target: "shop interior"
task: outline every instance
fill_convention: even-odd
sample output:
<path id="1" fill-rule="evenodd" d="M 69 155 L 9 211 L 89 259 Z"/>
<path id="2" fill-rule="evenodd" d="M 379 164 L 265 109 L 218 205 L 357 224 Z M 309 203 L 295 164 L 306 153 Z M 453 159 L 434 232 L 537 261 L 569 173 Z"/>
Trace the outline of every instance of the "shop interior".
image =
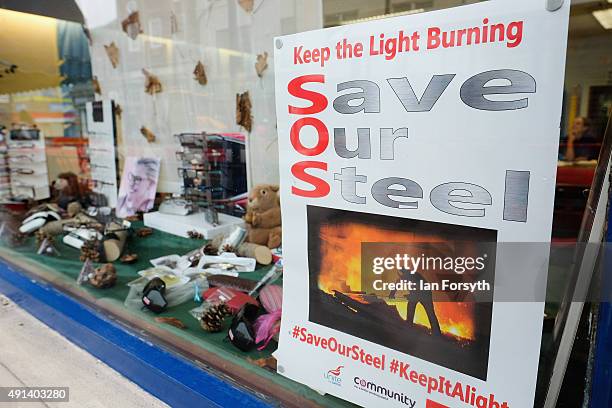
<path id="1" fill-rule="evenodd" d="M 273 38 L 278 35 L 464 5 L 476 2 L 459 0 L 324 0 L 316 2 L 269 0 L 172 0 L 64 1 L 65 7 L 30 6 L 18 1 L 5 1 L 0 12 L 0 132 L 0 157 L 0 259 L 49 282 L 85 303 L 143 331 L 166 347 L 230 376 L 236 382 L 288 405 L 345 406 L 349 404 L 279 376 L 273 355 L 278 338 L 282 290 L 282 241 L 278 186 L 278 151 L 274 97 Z M 574 244 L 578 238 L 612 106 L 612 5 L 605 1 L 572 1 L 559 151 L 552 242 Z M 590 344 L 589 310 L 587 306 L 570 361 L 571 376 L 561 391 L 568 408 L 582 401 L 576 386 L 586 387 Z M 552 302 L 546 308 L 538 398 L 542 399 L 547 387 L 548 346 L 558 305 Z M 568 267 L 550 264 L 548 291 L 564 292 L 568 278 Z M 228 340 L 228 332 L 240 330 L 240 323 L 250 328 L 235 340 Z"/>

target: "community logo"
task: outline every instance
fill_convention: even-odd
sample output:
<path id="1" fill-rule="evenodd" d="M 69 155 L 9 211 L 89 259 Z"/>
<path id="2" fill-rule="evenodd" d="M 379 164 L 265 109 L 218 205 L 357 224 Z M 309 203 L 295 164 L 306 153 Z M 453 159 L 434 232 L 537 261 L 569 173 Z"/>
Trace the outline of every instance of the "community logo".
<path id="1" fill-rule="evenodd" d="M 403 404 L 411 408 L 415 408 L 416 401 L 409 396 L 401 392 L 397 392 L 368 380 L 363 379 L 359 377 L 354 377 L 354 387 L 384 400 L 394 400 Z"/>
<path id="2" fill-rule="evenodd" d="M 345 367 L 340 365 L 340 366 L 336 367 L 335 369 L 329 370 L 324 374 L 324 378 L 329 382 L 334 385 L 341 386 L 342 382 L 341 375 L 341 370 Z"/>

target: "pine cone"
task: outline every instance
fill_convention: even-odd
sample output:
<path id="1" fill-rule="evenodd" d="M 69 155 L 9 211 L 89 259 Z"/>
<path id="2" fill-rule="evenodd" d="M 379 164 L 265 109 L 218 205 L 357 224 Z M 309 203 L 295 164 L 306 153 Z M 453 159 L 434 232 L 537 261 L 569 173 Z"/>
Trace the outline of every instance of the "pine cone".
<path id="1" fill-rule="evenodd" d="M 214 246 L 211 244 L 206 244 L 203 250 L 204 254 L 207 255 L 218 255 L 218 249 Z"/>
<path id="2" fill-rule="evenodd" d="M 35 233 L 37 245 L 40 245 L 46 239 L 49 244 L 54 244 L 55 240 L 53 235 L 46 233 L 40 230 L 39 230 Z"/>
<path id="3" fill-rule="evenodd" d="M 219 252 L 230 253 L 235 253 L 236 251 L 236 250 L 232 245 L 228 244 L 221 246 L 221 251 Z"/>
<path id="4" fill-rule="evenodd" d="M 28 235 L 17 232 L 18 233 L 14 233 L 10 234 L 9 239 L 9 245 L 12 247 L 18 247 L 23 246 L 26 242 L 27 236 Z"/>
<path id="5" fill-rule="evenodd" d="M 200 321 L 200 325 L 205 331 L 212 332 L 217 332 L 221 331 L 223 324 L 224 318 L 230 314 L 230 311 L 226 304 L 222 303 L 221 304 L 212 306 L 205 312 Z"/>
<path id="6" fill-rule="evenodd" d="M 100 242 L 97 240 L 91 240 L 86 242 L 82 245 L 81 250 L 80 260 L 83 262 L 88 259 L 94 262 L 99 262 L 101 256 L 99 250 L 100 246 Z"/>
<path id="7" fill-rule="evenodd" d="M 204 239 L 204 238 L 203 234 L 195 230 L 191 230 L 187 232 L 188 236 L 192 239 Z"/>

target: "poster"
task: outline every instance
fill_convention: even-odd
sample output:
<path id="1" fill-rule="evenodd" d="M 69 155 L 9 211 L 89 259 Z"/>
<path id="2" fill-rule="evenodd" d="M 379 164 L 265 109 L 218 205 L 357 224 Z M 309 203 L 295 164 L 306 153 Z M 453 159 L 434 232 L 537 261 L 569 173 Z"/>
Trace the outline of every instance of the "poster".
<path id="1" fill-rule="evenodd" d="M 116 140 L 115 133 L 115 125 L 114 106 L 113 101 L 109 100 L 89 102 L 86 105 L 86 114 L 87 132 L 89 141 L 88 152 L 91 177 L 94 192 L 101 194 L 106 198 L 107 202 L 99 205 L 115 208 L 117 203 L 117 178 L 116 155 L 115 144 Z"/>
<path id="2" fill-rule="evenodd" d="M 550 242 L 569 12 L 569 1 L 556 11 L 547 11 L 544 2 L 519 0 L 490 2 L 279 37 L 275 39 L 275 76 L 283 225 L 284 297 L 281 337 L 276 354 L 279 373 L 315 389 L 367 407 L 435 407 L 520 408 L 533 406 L 541 337 L 548 258 L 546 243 Z"/>
<path id="3" fill-rule="evenodd" d="M 152 158 L 131 156 L 126 158 L 123 171 L 117 204 L 116 212 L 117 216 L 121 218 L 134 215 L 138 212 L 146 212 L 153 208 L 159 175 L 160 165 L 160 158 Z"/>

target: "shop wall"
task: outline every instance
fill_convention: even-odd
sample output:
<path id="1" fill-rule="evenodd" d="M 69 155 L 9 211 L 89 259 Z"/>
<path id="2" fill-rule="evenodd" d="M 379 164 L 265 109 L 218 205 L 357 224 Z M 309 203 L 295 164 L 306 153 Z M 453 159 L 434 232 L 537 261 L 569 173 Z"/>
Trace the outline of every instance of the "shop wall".
<path id="1" fill-rule="evenodd" d="M 180 191 L 175 154 L 179 147 L 173 135 L 183 132 L 240 132 L 248 136 L 250 151 L 250 183 L 278 183 L 278 154 L 274 97 L 273 36 L 320 28 L 322 24 L 321 5 L 320 0 L 255 0 L 253 13 L 246 12 L 239 4 L 238 0 L 174 0 L 118 0 L 115 5 L 83 8 L 86 21 L 111 21 L 103 25 L 90 27 L 92 42 L 92 69 L 101 86 L 102 95 L 96 95 L 97 99 L 113 98 L 122 108 L 121 129 L 123 143 L 119 148 L 120 157 L 131 155 L 148 155 L 162 158 L 162 168 L 158 190 L 170 192 Z M 253 128 L 250 134 L 235 124 L 235 94 L 249 91 L 252 103 Z M 139 11 L 142 33 L 133 41 L 121 30 L 121 22 L 133 11 Z M 145 93 L 145 76 L 141 69 L 146 69 L 160 79 L 164 91 L 153 96 Z M 268 52 L 268 68 L 260 79 L 254 67 L 257 54 Z M 200 85 L 194 78 L 193 72 L 198 60 L 205 65 L 208 85 Z M 119 66 L 113 68 L 104 48 L 113 42 L 119 49 Z M 152 131 L 158 140 L 148 144 L 140 131 L 142 125 Z M 108 19 L 91 13 L 113 13 Z M 176 31 L 171 26 L 175 15 Z"/>

